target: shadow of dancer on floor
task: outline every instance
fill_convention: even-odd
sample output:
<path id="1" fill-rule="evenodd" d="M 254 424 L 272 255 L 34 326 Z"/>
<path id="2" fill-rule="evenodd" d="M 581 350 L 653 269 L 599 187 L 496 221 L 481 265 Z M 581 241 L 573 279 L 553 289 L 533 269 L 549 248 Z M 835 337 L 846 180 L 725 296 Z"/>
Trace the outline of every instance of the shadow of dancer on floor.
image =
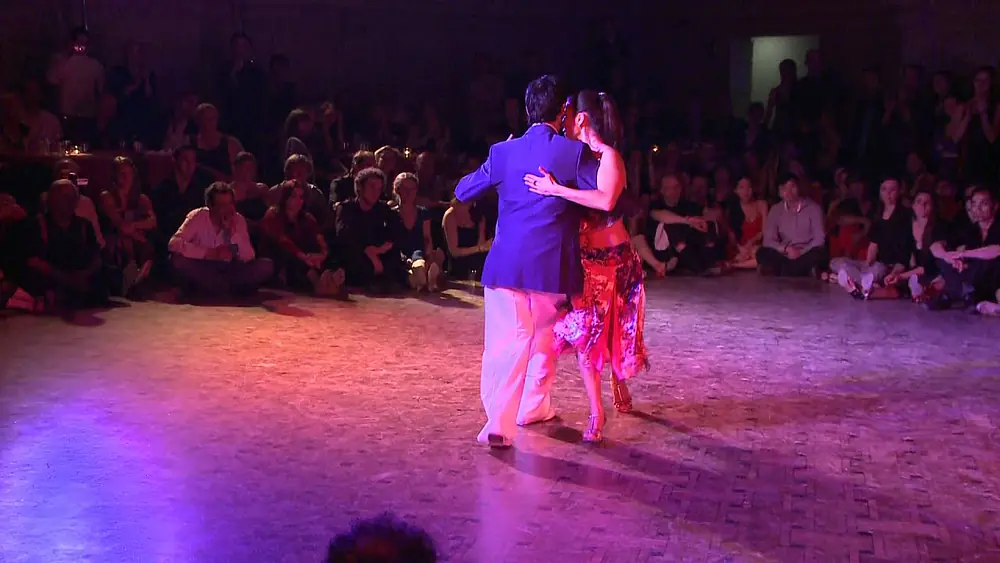
<path id="1" fill-rule="evenodd" d="M 626 473 L 520 450 L 493 452 L 494 457 L 518 471 L 561 484 L 569 484 L 616 495 L 658 510 L 673 525 L 679 524 L 720 537 L 725 548 L 773 557 L 780 561 L 794 551 L 814 550 L 828 557 L 886 557 L 885 545 L 907 545 L 915 560 L 924 554 L 932 559 L 963 560 L 1000 560 L 1000 548 L 975 524 L 935 513 L 924 503 L 889 496 L 864 483 L 864 475 L 856 475 L 857 479 L 834 477 L 810 467 L 805 456 L 791 456 L 774 451 L 739 448 L 652 415 L 640 415 L 684 435 L 687 452 L 672 460 L 620 443 L 607 441 L 589 451 L 630 470 Z M 579 432 L 564 427 L 549 431 L 551 437 L 572 443 L 579 439 Z"/>

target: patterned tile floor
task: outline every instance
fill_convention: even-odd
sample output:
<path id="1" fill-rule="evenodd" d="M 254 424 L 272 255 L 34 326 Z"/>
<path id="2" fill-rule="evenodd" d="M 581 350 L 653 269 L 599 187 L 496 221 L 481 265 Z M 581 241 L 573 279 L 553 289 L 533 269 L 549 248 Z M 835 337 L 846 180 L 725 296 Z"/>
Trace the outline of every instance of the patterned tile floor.
<path id="1" fill-rule="evenodd" d="M 66 321 L 21 316 L 0 318 L 0 562 L 318 562 L 328 539 L 355 518 L 389 509 L 431 531 L 446 561 L 495 562 L 798 561 L 1000 561 L 1000 481 L 996 430 L 1000 417 L 1000 322 L 956 313 L 932 314 L 900 302 L 857 303 L 829 287 L 746 276 L 713 280 L 668 280 L 651 283 L 647 330 L 654 370 L 632 386 L 639 412 L 610 420 L 606 445 L 594 449 L 577 443 L 587 412 L 571 360 L 563 359 L 556 394 L 563 420 L 523 430 L 516 451 L 494 456 L 472 442 L 481 422 L 477 391 L 482 320 L 481 297 L 456 289 L 441 298 L 357 299 L 351 303 L 284 298 L 261 307 L 202 307 L 145 303 Z"/>

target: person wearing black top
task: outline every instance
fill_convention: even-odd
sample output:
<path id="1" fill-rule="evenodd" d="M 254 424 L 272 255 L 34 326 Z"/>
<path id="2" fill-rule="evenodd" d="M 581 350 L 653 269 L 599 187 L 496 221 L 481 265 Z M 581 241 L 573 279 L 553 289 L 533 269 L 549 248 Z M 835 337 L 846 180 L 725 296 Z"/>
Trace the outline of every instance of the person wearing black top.
<path id="1" fill-rule="evenodd" d="M 908 222 L 908 233 L 911 243 L 911 255 L 906 269 L 898 273 L 891 272 L 885 278 L 883 282 L 887 288 L 906 285 L 914 301 L 923 301 L 929 287 L 940 279 L 936 260 L 930 249 L 935 243 L 946 241 L 948 237 L 948 227 L 937 217 L 933 194 L 923 190 L 914 196 L 912 207 L 912 220 Z"/>
<path id="2" fill-rule="evenodd" d="M 375 167 L 360 171 L 355 180 L 356 197 L 338 207 L 336 221 L 336 234 L 345 265 L 347 283 L 352 286 L 368 287 L 380 293 L 394 293 L 404 289 L 407 277 L 407 269 L 399 250 L 395 248 L 394 235 L 396 218 L 386 203 L 380 201 L 385 180 L 385 174 Z"/>
<path id="3" fill-rule="evenodd" d="M 1000 282 L 1000 222 L 996 221 L 997 206 L 995 196 L 987 188 L 977 188 L 973 192 L 967 208 L 971 222 L 969 226 L 957 229 L 947 244 L 948 251 L 943 241 L 932 244 L 932 251 L 938 262 L 944 282 L 943 293 L 927 304 L 929 309 L 942 310 L 957 306 L 966 308 L 983 301 L 993 301 Z"/>
<path id="4" fill-rule="evenodd" d="M 717 268 L 723 257 L 720 253 L 724 248 L 716 224 L 705 219 L 703 207 L 682 197 L 682 188 L 678 177 L 669 173 L 661 181 L 661 199 L 651 202 L 649 215 L 652 220 L 646 223 L 646 237 L 656 259 L 667 264 L 667 269 L 672 271 L 676 267 L 689 273 L 702 274 Z"/>
<path id="5" fill-rule="evenodd" d="M 896 276 L 908 268 L 912 253 L 912 235 L 907 211 L 899 204 L 899 183 L 894 179 L 887 179 L 880 185 L 880 200 L 879 211 L 869 231 L 869 243 L 865 261 L 846 258 L 836 258 L 831 261 L 831 270 L 837 274 L 838 283 L 855 297 L 861 299 L 869 298 L 875 285 L 882 282 L 887 275 Z"/>

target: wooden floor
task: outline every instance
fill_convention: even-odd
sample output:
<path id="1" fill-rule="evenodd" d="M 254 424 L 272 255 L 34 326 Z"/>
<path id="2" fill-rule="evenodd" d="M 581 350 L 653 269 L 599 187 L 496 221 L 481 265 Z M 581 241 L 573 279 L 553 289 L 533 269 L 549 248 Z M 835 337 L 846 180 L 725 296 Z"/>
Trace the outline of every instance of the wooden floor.
<path id="1" fill-rule="evenodd" d="M 646 329 L 654 369 L 632 385 L 638 413 L 611 418 L 604 447 L 586 447 L 578 442 L 587 414 L 573 360 L 563 358 L 555 395 L 562 419 L 520 431 L 516 450 L 495 456 L 473 441 L 482 422 L 478 391 L 482 323 L 481 296 L 457 289 L 440 298 L 358 299 L 351 303 L 282 297 L 261 307 L 205 307 L 145 302 L 73 320 L 0 316 L 0 562 L 318 562 L 329 539 L 356 519 L 389 510 L 425 528 L 436 538 L 443 560 L 478 562 L 810 561 L 1000 561 L 1000 475 L 997 425 L 1000 420 L 1000 321 L 956 313 L 929 313 L 903 302 L 858 303 L 819 282 L 763 280 L 751 275 L 717 279 L 672 279 L 650 283 Z"/>

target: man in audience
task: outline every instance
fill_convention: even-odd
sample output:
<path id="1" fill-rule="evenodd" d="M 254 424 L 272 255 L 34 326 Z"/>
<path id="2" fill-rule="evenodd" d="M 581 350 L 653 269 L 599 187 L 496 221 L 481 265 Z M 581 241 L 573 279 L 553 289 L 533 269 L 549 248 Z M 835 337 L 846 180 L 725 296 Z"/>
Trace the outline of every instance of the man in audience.
<path id="1" fill-rule="evenodd" d="M 758 250 L 757 259 L 761 273 L 765 275 L 773 275 L 799 277 L 815 274 L 825 263 L 825 237 L 823 212 L 819 205 L 809 199 L 800 197 L 798 177 L 792 174 L 783 174 L 778 181 L 782 201 L 772 207 L 765 221 L 763 241 L 763 246 Z"/>
<path id="2" fill-rule="evenodd" d="M 169 242 L 174 274 L 183 287 L 200 293 L 218 297 L 246 296 L 255 292 L 273 274 L 273 263 L 267 259 L 257 258 L 248 233 L 246 221 L 236 210 L 235 195 L 233 190 L 227 183 L 215 182 L 205 192 L 204 200 L 206 206 L 191 212 Z"/>
<path id="3" fill-rule="evenodd" d="M 45 212 L 26 225 L 25 242 L 26 268 L 18 281 L 20 286 L 34 297 L 45 297 L 46 308 L 71 309 L 103 305 L 108 302 L 108 290 L 102 279 L 100 248 L 93 228 L 89 222 L 76 215 L 79 194 L 75 185 L 68 180 L 58 180 L 49 187 Z"/>
<path id="4" fill-rule="evenodd" d="M 959 226 L 951 241 L 947 245 L 955 250 L 948 251 L 943 242 L 936 242 L 931 247 L 931 251 L 938 260 L 941 275 L 945 283 L 944 291 L 927 305 L 930 310 L 943 310 L 956 306 L 964 308 L 986 301 L 994 301 L 997 290 L 1000 286 L 1000 222 L 996 221 L 997 209 L 996 197 L 988 188 L 975 188 L 967 205 L 970 222 Z"/>
<path id="5" fill-rule="evenodd" d="M 71 32 L 71 43 L 67 52 L 57 55 L 48 71 L 48 81 L 58 89 L 59 95 L 58 111 L 66 121 L 67 129 L 66 134 L 68 138 L 76 139 L 86 130 L 92 129 L 95 123 L 98 101 L 104 85 L 104 69 L 100 62 L 89 55 L 89 32 L 80 26 Z"/>
<path id="6" fill-rule="evenodd" d="M 650 216 L 653 220 L 647 222 L 647 238 L 654 255 L 659 262 L 666 264 L 665 270 L 672 270 L 676 267 L 685 272 L 693 274 L 711 274 L 718 273 L 718 264 L 723 257 L 720 253 L 721 246 L 716 225 L 706 220 L 703 207 L 683 197 L 683 188 L 680 180 L 676 175 L 668 174 L 661 179 L 661 199 L 652 202 L 650 206 Z"/>
<path id="7" fill-rule="evenodd" d="M 339 204 L 349 200 L 355 197 L 355 179 L 358 173 L 365 169 L 375 167 L 376 162 L 374 154 L 370 151 L 364 150 L 356 152 L 353 156 L 350 171 L 345 175 L 334 180 L 331 184 L 330 193 L 331 205 Z"/>
<path id="8" fill-rule="evenodd" d="M 381 199 L 386 179 L 383 172 L 376 167 L 360 171 L 355 180 L 356 197 L 338 207 L 336 223 L 336 235 L 345 264 L 348 285 L 369 288 L 381 293 L 394 293 L 405 289 L 408 273 L 399 251 L 393 251 L 394 221 L 391 209 Z"/>

